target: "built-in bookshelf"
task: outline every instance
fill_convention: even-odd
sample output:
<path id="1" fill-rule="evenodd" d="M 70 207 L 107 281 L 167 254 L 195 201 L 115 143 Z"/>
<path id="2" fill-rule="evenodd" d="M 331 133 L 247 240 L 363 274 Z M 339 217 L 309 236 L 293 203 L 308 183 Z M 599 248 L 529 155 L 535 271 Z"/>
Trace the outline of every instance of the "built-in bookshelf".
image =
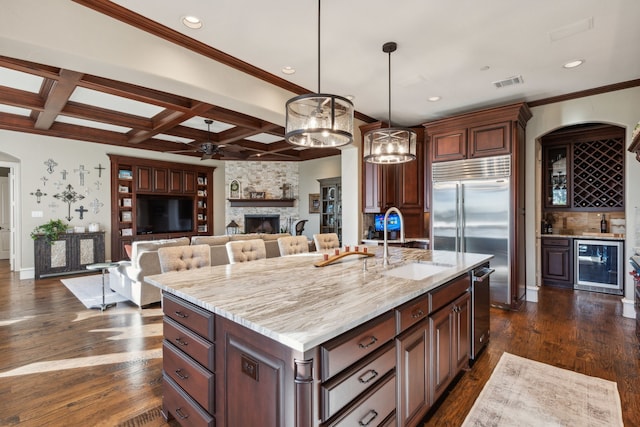
<path id="1" fill-rule="evenodd" d="M 127 259 L 125 247 L 136 240 L 153 240 L 185 236 L 211 234 L 213 227 L 213 212 L 212 199 L 214 167 L 210 167 L 114 155 L 109 155 L 111 163 L 112 212 L 111 221 L 111 260 L 116 261 Z M 176 197 L 193 200 L 193 223 L 191 231 L 174 233 L 150 233 L 145 230 L 139 230 L 136 226 L 136 199 L 142 195 Z"/>

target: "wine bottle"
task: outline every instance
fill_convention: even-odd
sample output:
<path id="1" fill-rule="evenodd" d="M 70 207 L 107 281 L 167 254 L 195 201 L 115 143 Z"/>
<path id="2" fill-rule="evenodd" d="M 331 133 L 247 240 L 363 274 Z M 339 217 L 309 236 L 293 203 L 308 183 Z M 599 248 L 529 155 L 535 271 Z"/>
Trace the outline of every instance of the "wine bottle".
<path id="1" fill-rule="evenodd" d="M 602 233 L 606 233 L 607 231 L 607 222 L 603 213 L 602 216 L 600 223 L 600 232 Z"/>

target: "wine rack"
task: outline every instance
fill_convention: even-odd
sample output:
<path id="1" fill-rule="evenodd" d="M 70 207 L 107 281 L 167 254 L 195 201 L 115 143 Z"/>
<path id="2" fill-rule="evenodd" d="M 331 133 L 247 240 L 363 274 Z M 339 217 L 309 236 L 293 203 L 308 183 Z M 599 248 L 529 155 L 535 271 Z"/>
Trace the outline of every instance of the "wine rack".
<path id="1" fill-rule="evenodd" d="M 604 209 L 608 210 L 624 208 L 624 143 L 623 138 L 608 138 L 573 144 L 573 207 L 583 209 Z"/>

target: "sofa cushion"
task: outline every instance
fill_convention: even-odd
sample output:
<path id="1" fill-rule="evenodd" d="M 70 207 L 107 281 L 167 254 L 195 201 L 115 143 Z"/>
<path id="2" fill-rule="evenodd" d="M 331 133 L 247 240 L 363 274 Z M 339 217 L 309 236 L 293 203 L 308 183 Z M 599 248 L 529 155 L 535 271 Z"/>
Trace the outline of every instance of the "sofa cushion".
<path id="1" fill-rule="evenodd" d="M 151 251 L 157 251 L 161 247 L 182 246 L 189 245 L 190 241 L 189 237 L 180 237 L 182 238 L 145 241 L 135 241 L 132 245 L 132 253 L 131 260 L 133 268 L 140 268 L 139 261 L 140 254 Z"/>
<path id="2" fill-rule="evenodd" d="M 253 240 L 256 239 L 261 239 L 261 235 L 258 233 L 248 233 L 246 234 L 235 234 L 229 235 L 230 241 Z"/>
<path id="3" fill-rule="evenodd" d="M 227 235 L 212 236 L 191 236 L 191 245 L 206 244 L 212 246 L 221 245 L 225 245 L 231 238 Z"/>

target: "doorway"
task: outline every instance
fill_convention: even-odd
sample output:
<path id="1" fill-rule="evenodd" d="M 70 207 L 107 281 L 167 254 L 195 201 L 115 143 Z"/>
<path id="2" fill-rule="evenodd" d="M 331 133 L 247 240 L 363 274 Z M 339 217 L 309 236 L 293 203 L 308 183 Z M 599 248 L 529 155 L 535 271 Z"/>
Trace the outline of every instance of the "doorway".
<path id="1" fill-rule="evenodd" d="M 20 226 L 18 218 L 19 206 L 18 187 L 19 163 L 15 162 L 0 160 L 0 260 L 7 260 L 11 271 L 19 271 L 20 267 L 18 258 L 16 254 L 20 253 L 20 243 L 18 237 L 20 234 Z"/>

